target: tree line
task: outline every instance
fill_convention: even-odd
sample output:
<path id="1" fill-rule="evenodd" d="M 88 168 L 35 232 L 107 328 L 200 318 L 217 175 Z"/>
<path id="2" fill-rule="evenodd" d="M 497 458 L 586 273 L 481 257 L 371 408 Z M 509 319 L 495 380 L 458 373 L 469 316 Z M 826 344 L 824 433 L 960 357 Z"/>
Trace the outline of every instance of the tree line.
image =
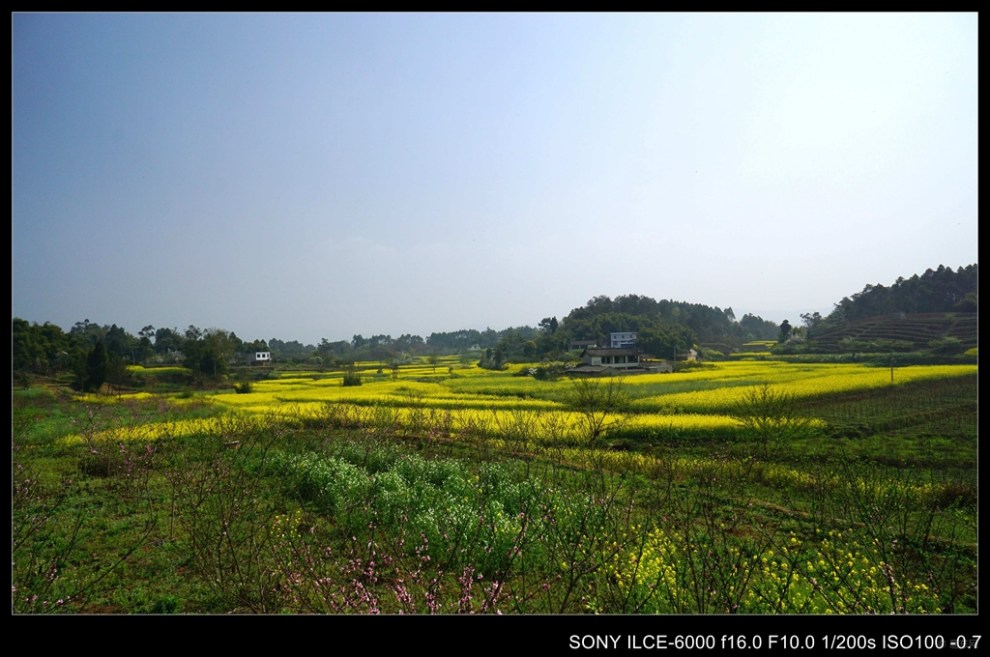
<path id="1" fill-rule="evenodd" d="M 899 313 L 912 314 L 921 313 L 978 312 L 978 264 L 972 264 L 956 270 L 940 265 L 934 270 L 930 268 L 920 275 L 916 274 L 907 279 L 900 277 L 890 286 L 867 284 L 862 291 L 841 299 L 826 318 L 816 314 L 802 317 L 811 332 L 837 328 L 846 323 L 874 316 Z"/>
<path id="2" fill-rule="evenodd" d="M 12 364 L 15 375 L 56 376 L 72 372 L 76 388 L 95 391 L 103 384 L 123 379 L 127 364 L 186 366 L 196 377 L 219 378 L 228 373 L 233 363 L 245 362 L 249 354 L 260 351 L 269 351 L 276 362 L 334 367 L 361 360 L 376 360 L 385 363 L 407 362 L 418 356 L 438 356 L 442 354 L 480 352 L 503 341 L 513 344 L 536 333 L 536 329 L 525 327 L 483 331 L 471 330 L 432 334 L 427 338 L 406 333 L 396 338 L 384 333 L 367 337 L 357 334 L 350 340 L 330 341 L 325 338 L 316 346 L 293 340 L 268 339 L 243 340 L 232 331 L 215 328 L 204 329 L 191 325 L 184 331 L 174 328 L 146 326 L 135 335 L 116 325 L 101 325 L 88 319 L 78 322 L 67 331 L 50 322 L 39 324 L 15 317 L 12 322 Z"/>
<path id="3" fill-rule="evenodd" d="M 82 390 L 97 390 L 105 383 L 118 383 L 124 379 L 127 364 L 176 364 L 184 366 L 197 375 L 219 377 L 226 373 L 232 360 L 258 350 L 269 350 L 264 340 L 243 341 L 232 332 L 220 329 L 202 329 L 191 325 L 183 333 L 177 329 L 146 326 L 136 336 L 115 324 L 108 326 L 92 322 L 88 319 L 78 322 L 67 332 L 60 327 L 49 322 L 40 325 L 15 317 L 12 322 L 12 364 L 15 375 L 23 376 L 33 374 L 52 377 L 67 373 L 73 373 L 75 387 Z"/>
<path id="4" fill-rule="evenodd" d="M 597 296 L 559 321 L 554 317 L 544 318 L 537 327 L 523 326 L 494 330 L 463 329 L 450 332 L 435 332 L 424 338 L 418 335 L 354 335 L 351 340 L 331 341 L 323 337 L 318 345 L 275 339 L 243 340 L 232 331 L 216 328 L 204 329 L 191 325 L 184 330 L 146 325 L 135 335 L 116 325 L 102 325 L 86 319 L 65 330 L 50 322 L 39 324 L 13 318 L 12 356 L 14 373 L 52 376 L 73 372 L 78 389 L 97 389 L 103 383 L 122 378 L 128 364 L 182 365 L 198 376 L 218 379 L 227 373 L 232 363 L 243 362 L 251 352 L 268 351 L 276 362 L 334 367 L 361 360 L 376 360 L 382 363 L 402 363 L 423 355 L 468 354 L 488 366 L 498 367 L 510 360 L 560 359 L 572 352 L 576 342 L 584 340 L 607 346 L 611 331 L 637 331 L 639 348 L 663 357 L 684 353 L 704 340 L 733 343 L 776 336 L 778 325 L 748 314 L 737 322 L 731 308 L 724 309 L 633 295 L 615 297 Z"/>

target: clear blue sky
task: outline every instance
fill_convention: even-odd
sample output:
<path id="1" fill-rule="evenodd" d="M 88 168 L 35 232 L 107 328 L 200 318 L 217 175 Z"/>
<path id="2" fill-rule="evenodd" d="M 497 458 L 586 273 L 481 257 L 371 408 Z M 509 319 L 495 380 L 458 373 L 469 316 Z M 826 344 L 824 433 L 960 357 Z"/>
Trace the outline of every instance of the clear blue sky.
<path id="1" fill-rule="evenodd" d="M 977 262 L 977 14 L 967 14 L 93 14 L 12 14 L 12 316 L 69 327 L 84 319 L 137 331 L 144 326 L 227 328 L 245 340 L 276 338 L 311 343 L 365 336 L 535 324 L 548 315 L 563 316 L 596 295 L 636 294 L 705 304 L 797 324 L 803 312 L 828 313 L 842 297 L 941 265 L 954 268 Z"/>

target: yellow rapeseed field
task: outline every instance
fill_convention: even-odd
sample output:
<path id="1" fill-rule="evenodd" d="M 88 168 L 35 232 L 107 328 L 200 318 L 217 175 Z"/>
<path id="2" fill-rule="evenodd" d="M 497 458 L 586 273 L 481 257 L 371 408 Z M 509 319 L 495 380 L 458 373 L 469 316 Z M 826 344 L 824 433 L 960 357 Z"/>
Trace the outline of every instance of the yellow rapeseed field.
<path id="1" fill-rule="evenodd" d="M 168 404 L 198 403 L 214 406 L 219 414 L 240 417 L 295 419 L 320 418 L 331 414 L 353 426 L 388 426 L 394 429 L 521 436 L 536 442 L 574 441 L 581 438 L 583 416 L 568 403 L 575 387 L 571 380 L 542 381 L 515 374 L 534 365 L 518 364 L 505 371 L 492 371 L 473 366 L 451 365 L 449 370 L 439 364 L 434 378 L 432 365 L 420 363 L 400 368 L 398 377 L 375 374 L 378 363 L 360 363 L 367 368 L 363 386 L 342 386 L 340 377 L 297 372 L 253 383 L 251 393 L 216 392 L 185 399 L 170 395 Z M 609 424 L 631 430 L 732 434 L 741 424 L 730 415 L 735 405 L 757 389 L 767 384 L 798 399 L 906 383 L 915 380 L 959 376 L 976 372 L 976 365 L 910 366 L 892 370 L 857 364 L 801 364 L 776 361 L 727 361 L 674 373 L 636 375 L 620 377 L 622 391 L 630 403 L 623 414 L 614 413 Z M 131 429 L 115 429 L 115 437 L 153 438 L 162 435 L 190 435 L 208 429 L 213 418 L 143 424 Z M 146 401 L 156 396 L 139 392 L 111 396 L 91 394 L 79 395 L 80 402 L 110 404 Z M 380 409 L 393 409 L 391 415 Z"/>

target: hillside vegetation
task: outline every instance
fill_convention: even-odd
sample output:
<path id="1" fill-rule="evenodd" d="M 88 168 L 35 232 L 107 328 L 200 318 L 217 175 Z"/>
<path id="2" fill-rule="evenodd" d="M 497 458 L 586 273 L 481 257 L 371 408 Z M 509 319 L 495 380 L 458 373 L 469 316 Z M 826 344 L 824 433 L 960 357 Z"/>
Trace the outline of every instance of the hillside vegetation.
<path id="1" fill-rule="evenodd" d="M 910 314 L 898 313 L 874 316 L 845 323 L 841 326 L 816 333 L 809 341 L 809 346 L 819 351 L 833 352 L 869 349 L 879 351 L 885 347 L 897 351 L 912 351 L 927 350 L 949 352 L 954 346 L 956 352 L 973 348 L 978 346 L 978 315 L 974 313 L 924 313 Z"/>

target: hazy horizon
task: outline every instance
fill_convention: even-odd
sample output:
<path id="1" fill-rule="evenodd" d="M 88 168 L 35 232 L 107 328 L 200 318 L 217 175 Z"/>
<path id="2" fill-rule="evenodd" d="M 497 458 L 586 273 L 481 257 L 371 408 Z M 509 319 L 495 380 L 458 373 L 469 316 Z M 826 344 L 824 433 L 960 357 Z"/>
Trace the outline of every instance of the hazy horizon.
<path id="1" fill-rule="evenodd" d="M 955 269 L 977 263 L 978 14 L 974 13 L 368 14 L 12 13 L 12 315 L 32 322 L 116 324 L 135 334 L 142 326 L 224 328 L 247 340 L 347 341 L 355 334 L 412 334 L 535 325 L 545 316 L 562 317 L 595 296 L 632 294 L 702 304 L 799 326 L 801 312 L 828 314 L 843 297 L 942 265 Z"/>
<path id="2" fill-rule="evenodd" d="M 476 330 L 483 332 L 489 329 L 500 331 L 507 329 L 526 327 L 537 328 L 539 323 L 543 318 L 555 316 L 558 320 L 562 320 L 574 309 L 583 306 L 594 297 L 603 295 L 591 295 L 582 303 L 559 313 L 550 313 L 542 315 L 540 319 L 516 323 L 488 324 L 481 326 L 456 326 L 436 328 L 418 332 L 405 330 L 388 332 L 371 329 L 356 331 L 348 335 L 322 335 L 315 339 L 303 339 L 295 335 L 277 331 L 271 335 L 246 335 L 236 327 L 224 324 L 216 325 L 204 325 L 193 323 L 179 325 L 167 322 L 154 325 L 156 329 L 161 328 L 177 329 L 180 333 L 192 325 L 204 330 L 217 328 L 233 332 L 240 338 L 248 342 L 259 339 L 267 341 L 273 338 L 286 342 L 296 341 L 304 345 L 317 346 L 324 337 L 330 342 L 345 341 L 350 342 L 354 336 L 359 335 L 369 338 L 375 335 L 389 335 L 395 339 L 403 335 L 417 335 L 425 339 L 433 333 L 450 333 L 462 330 Z M 779 313 L 782 319 L 774 319 L 774 315 L 742 309 L 729 304 L 723 306 L 685 299 L 656 298 L 657 301 L 666 300 L 717 307 L 722 310 L 731 309 L 738 322 L 747 313 L 780 325 L 786 318 L 792 326 L 804 325 L 799 313 Z M 67 332 L 78 322 L 88 321 L 104 326 L 117 325 L 136 336 L 144 325 L 132 327 L 110 319 L 82 317 L 63 324 L 49 319 L 35 319 L 18 316 L 15 312 L 13 317 L 40 324 L 50 322 L 59 326 Z M 604 295 L 614 299 L 625 294 L 637 294 L 648 297 L 651 295 L 632 292 L 612 295 Z M 827 311 L 818 311 L 825 317 L 831 309 Z M 879 282 L 885 286 L 889 287 L 889 283 Z M 856 293 L 851 293 L 843 296 L 851 296 Z M 960 267 L 951 267 L 955 271 Z M 812 313 L 816 311 L 800 311 Z M 925 272 L 915 272 L 919 275 Z"/>

